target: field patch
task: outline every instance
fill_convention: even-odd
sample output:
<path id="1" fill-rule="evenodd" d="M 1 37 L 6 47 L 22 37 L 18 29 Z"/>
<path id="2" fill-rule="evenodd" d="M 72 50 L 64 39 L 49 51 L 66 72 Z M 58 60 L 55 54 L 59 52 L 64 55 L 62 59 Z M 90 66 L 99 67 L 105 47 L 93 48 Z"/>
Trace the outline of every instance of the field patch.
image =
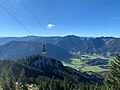
<path id="1" fill-rule="evenodd" d="M 81 68 L 80 70 L 85 72 L 90 71 L 95 72 L 99 72 L 108 71 L 108 69 L 104 69 L 98 66 L 89 66 L 87 67 Z"/>
<path id="2" fill-rule="evenodd" d="M 71 58 L 71 62 L 68 63 L 62 62 L 64 66 L 67 66 L 75 69 L 78 70 L 85 72 L 89 71 L 98 72 L 108 71 L 109 69 L 109 61 L 114 60 L 114 57 L 105 57 L 101 55 L 93 54 L 95 55 L 88 54 L 84 54 L 83 56 L 82 54 L 80 58 Z"/>

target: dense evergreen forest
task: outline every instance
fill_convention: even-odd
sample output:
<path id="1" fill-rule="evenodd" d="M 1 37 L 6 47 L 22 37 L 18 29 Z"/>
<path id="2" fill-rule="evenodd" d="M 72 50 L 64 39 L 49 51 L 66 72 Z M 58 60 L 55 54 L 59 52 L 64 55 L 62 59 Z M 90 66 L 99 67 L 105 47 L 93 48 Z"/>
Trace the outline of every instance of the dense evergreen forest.
<path id="1" fill-rule="evenodd" d="M 44 57 L 37 55 L 32 55 L 34 56 L 26 57 L 27 58 L 14 62 L 16 61 L 6 60 L 0 61 L 0 88 L 4 90 L 31 90 L 29 89 L 36 90 L 119 90 L 120 88 L 120 68 L 119 63 L 120 65 L 120 55 L 116 55 L 116 59 L 115 60 L 111 62 L 111 66 L 110 73 L 108 76 L 107 75 L 103 81 L 103 78 L 96 74 L 97 75 L 94 75 L 82 72 L 78 72 L 72 68 L 64 67 L 61 62 L 56 60 Z"/>

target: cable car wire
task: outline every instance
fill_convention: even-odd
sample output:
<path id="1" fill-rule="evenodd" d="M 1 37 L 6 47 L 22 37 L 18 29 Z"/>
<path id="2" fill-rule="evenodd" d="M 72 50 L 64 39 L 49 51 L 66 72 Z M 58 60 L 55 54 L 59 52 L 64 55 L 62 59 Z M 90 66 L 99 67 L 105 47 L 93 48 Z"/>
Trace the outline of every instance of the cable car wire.
<path id="1" fill-rule="evenodd" d="M 30 32 L 29 29 L 16 18 L 5 6 L 0 3 L 0 7 L 4 9 L 12 18 L 22 26 L 25 30 L 31 34 L 32 34 L 31 30 Z"/>
<path id="2" fill-rule="evenodd" d="M 46 31 L 46 33 L 50 36 L 46 29 L 44 28 L 40 22 L 33 13 L 30 9 L 24 2 L 25 1 L 21 0 L 21 2 L 31 15 L 40 26 L 42 29 Z M 42 54 L 45 55 L 47 53 L 45 49 L 44 50 L 45 46 L 46 46 L 44 41 L 43 40 L 41 41 L 43 45 L 42 50 Z"/>
<path id="3" fill-rule="evenodd" d="M 34 34 L 30 31 L 29 30 L 23 23 L 19 21 L 20 20 L 16 18 L 5 6 L 0 3 L 0 7 L 2 7 L 13 19 L 17 22 L 27 31 L 31 34 Z M 43 46 L 42 49 L 42 55 L 46 55 L 47 51 L 46 53 L 45 46 L 45 45 L 42 41 Z M 37 22 L 38 21 L 39 22 L 37 19 L 32 13 L 31 11 L 31 15 L 33 15 Z M 18 13 L 19 13 L 17 10 L 17 9 L 14 10 Z M 21 14 L 20 14 L 21 16 L 23 15 Z M 44 27 L 43 29 L 45 30 Z M 39 23 L 39 24 L 40 24 L 41 23 Z"/>
<path id="4" fill-rule="evenodd" d="M 40 22 L 33 13 L 30 9 L 24 2 L 25 1 L 21 0 L 21 2 L 31 15 L 40 26 L 42 29 L 46 31 L 46 33 L 50 36 L 49 34 L 44 27 L 43 25 L 42 27 L 42 24 Z M 42 47 L 42 55 L 46 55 L 47 51 L 46 52 L 45 46 L 46 46 L 44 41 L 41 41 L 43 46 Z"/>
<path id="5" fill-rule="evenodd" d="M 46 33 L 50 36 L 46 29 L 44 27 L 43 25 L 42 27 L 42 24 L 40 22 L 33 13 L 30 9 L 24 2 L 25 1 L 21 0 L 21 2 L 31 15 L 40 26 L 42 29 L 46 31 Z"/>
<path id="6" fill-rule="evenodd" d="M 17 13 L 22 17 L 20 18 L 24 18 L 22 19 L 27 22 L 27 23 L 32 29 L 32 26 L 26 19 L 22 14 L 23 13 L 19 12 L 13 4 L 11 4 L 9 0 L 7 0 L 8 3 L 16 12 Z"/>

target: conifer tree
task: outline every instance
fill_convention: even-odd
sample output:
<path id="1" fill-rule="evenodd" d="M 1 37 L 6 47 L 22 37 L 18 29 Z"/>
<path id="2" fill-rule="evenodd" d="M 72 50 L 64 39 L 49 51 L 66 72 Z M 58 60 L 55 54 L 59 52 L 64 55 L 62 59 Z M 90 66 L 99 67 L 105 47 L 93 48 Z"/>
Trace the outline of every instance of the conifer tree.
<path id="1" fill-rule="evenodd" d="M 68 90 L 69 88 L 69 83 L 68 78 L 64 77 L 63 85 L 64 89 L 64 90 Z"/>
<path id="2" fill-rule="evenodd" d="M 14 79 L 12 74 L 12 70 L 6 67 L 6 68 L 3 69 L 1 74 L 0 81 L 1 88 L 4 90 L 15 90 L 15 79 Z"/>
<path id="3" fill-rule="evenodd" d="M 108 90 L 120 90 L 120 55 L 117 54 L 115 60 L 111 62 L 111 64 L 110 75 L 106 78 L 105 83 L 107 87 Z"/>
<path id="4" fill-rule="evenodd" d="M 8 79 L 7 82 L 10 89 L 11 90 L 15 90 L 15 78 L 13 77 L 12 70 L 10 69 L 8 69 L 6 70 L 7 74 L 8 75 L 6 75 Z"/>
<path id="5" fill-rule="evenodd" d="M 54 90 L 54 84 L 52 80 L 49 85 L 50 90 Z"/>
<path id="6" fill-rule="evenodd" d="M 20 85 L 20 88 L 23 90 L 27 90 L 27 86 L 26 85 L 27 81 L 26 83 L 25 71 L 23 68 L 21 71 L 21 73 L 19 77 L 19 81 L 18 81 Z"/>

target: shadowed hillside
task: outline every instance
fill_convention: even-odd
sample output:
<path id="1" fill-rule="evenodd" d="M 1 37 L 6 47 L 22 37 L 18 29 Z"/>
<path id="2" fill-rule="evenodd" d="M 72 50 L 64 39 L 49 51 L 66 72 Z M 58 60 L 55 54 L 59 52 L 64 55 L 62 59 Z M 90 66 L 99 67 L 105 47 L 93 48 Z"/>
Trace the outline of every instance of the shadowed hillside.
<path id="1" fill-rule="evenodd" d="M 39 54 L 40 56 L 42 49 L 42 44 L 41 42 L 29 41 L 14 41 L 10 42 L 2 46 L 0 46 L 0 59 L 10 59 L 15 60 L 19 59 L 24 58 L 27 56 L 29 56 L 33 54 Z M 46 56 L 54 58 L 60 60 L 64 60 L 62 61 L 69 59 L 71 56 L 68 52 L 61 48 L 57 46 L 50 44 L 46 44 L 46 47 L 45 47 L 47 51 L 47 52 Z"/>

